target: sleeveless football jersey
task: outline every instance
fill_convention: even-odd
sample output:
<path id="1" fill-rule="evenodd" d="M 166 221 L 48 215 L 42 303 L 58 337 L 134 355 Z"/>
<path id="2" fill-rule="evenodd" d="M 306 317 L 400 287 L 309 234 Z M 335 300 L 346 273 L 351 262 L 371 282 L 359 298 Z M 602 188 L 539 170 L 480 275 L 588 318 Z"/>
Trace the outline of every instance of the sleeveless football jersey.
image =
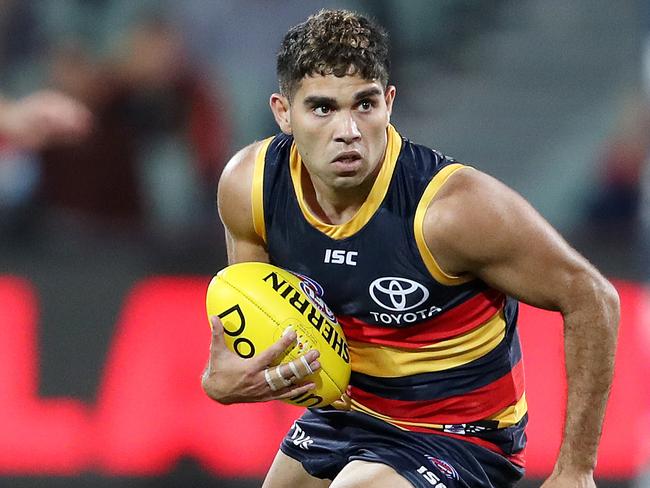
<path id="1" fill-rule="evenodd" d="M 335 312 L 348 340 L 352 369 L 349 391 L 352 408 L 406 430 L 459 437 L 500 453 L 522 466 L 527 414 L 521 353 L 516 326 L 518 302 L 470 277 L 446 275 L 426 246 L 422 230 L 425 210 L 450 175 L 465 166 L 432 150 L 404 139 L 389 125 L 387 148 L 381 169 L 365 203 L 350 221 L 341 225 L 327 225 L 314 217 L 304 202 L 301 184 L 302 161 L 291 136 L 281 134 L 265 140 L 256 160 L 252 195 L 255 230 L 265 240 L 271 263 L 312 278 L 323 287 L 325 303 Z"/>

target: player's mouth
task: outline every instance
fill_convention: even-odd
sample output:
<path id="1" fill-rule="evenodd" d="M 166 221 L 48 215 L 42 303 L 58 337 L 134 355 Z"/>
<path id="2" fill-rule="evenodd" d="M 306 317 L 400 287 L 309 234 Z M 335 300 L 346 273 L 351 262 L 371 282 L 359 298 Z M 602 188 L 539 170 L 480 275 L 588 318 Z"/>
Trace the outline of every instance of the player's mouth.
<path id="1" fill-rule="evenodd" d="M 359 169 L 362 163 L 362 158 L 361 154 L 357 151 L 348 151 L 339 154 L 333 159 L 331 163 L 335 168 L 339 172 L 345 173 L 348 172 L 353 172 Z"/>

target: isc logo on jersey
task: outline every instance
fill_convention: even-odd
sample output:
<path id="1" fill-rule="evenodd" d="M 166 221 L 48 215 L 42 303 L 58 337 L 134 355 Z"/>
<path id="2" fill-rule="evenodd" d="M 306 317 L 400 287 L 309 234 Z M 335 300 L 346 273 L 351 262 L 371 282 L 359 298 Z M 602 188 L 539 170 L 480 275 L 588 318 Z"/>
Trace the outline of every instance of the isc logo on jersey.
<path id="1" fill-rule="evenodd" d="M 440 312 L 441 308 L 434 306 L 419 308 L 429 299 L 429 290 L 420 283 L 406 278 L 390 276 L 375 279 L 369 286 L 369 294 L 373 301 L 385 310 L 379 311 L 373 311 L 369 312 L 376 322 L 388 325 L 398 325 L 407 324 L 432 317 Z"/>
<path id="2" fill-rule="evenodd" d="M 357 266 L 357 262 L 356 260 L 358 255 L 358 251 L 335 249 L 325 249 L 324 263 L 329 264 L 337 264 L 342 265 Z"/>

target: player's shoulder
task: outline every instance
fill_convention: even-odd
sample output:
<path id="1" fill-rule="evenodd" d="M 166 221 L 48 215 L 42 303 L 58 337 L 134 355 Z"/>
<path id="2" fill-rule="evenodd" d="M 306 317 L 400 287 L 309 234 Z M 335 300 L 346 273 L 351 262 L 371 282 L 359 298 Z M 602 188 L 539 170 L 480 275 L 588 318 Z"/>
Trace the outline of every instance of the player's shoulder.
<path id="1" fill-rule="evenodd" d="M 252 216 L 252 192 L 256 159 L 266 141 L 257 141 L 241 149 L 230 159 L 220 177 L 217 194 L 218 209 L 222 222 L 234 233 L 240 235 L 254 235 Z"/>
<path id="2" fill-rule="evenodd" d="M 478 263 L 514 252 L 521 242 L 522 229 L 531 227 L 525 223 L 530 221 L 534 212 L 527 202 L 513 190 L 492 176 L 470 167 L 462 167 L 450 176 L 427 208 L 423 223 L 423 234 L 428 249 L 435 256 L 439 265 L 447 274 L 454 275 L 474 274 Z"/>
<path id="3" fill-rule="evenodd" d="M 454 164 L 451 173 L 438 193 L 434 200 L 438 208 L 451 211 L 470 208 L 475 206 L 487 210 L 492 207 L 497 208 L 507 205 L 516 194 L 512 189 L 498 179 L 471 166 L 458 164 Z"/>
<path id="4" fill-rule="evenodd" d="M 529 205 L 518 193 L 496 178 L 469 166 L 463 166 L 450 175 L 431 202 L 428 208 L 425 223 L 429 235 L 444 240 L 461 241 L 465 237 L 474 238 L 481 235 L 491 235 L 499 229 L 509 229 L 518 216 L 529 211 Z"/>
<path id="5" fill-rule="evenodd" d="M 246 146 L 233 155 L 226 165 L 219 180 L 218 191 L 218 196 L 220 204 L 225 200 L 243 201 L 248 199 L 253 185 L 254 175 L 257 159 L 271 138 L 254 142 Z"/>
<path id="6" fill-rule="evenodd" d="M 446 199 L 453 200 L 460 199 L 462 200 L 474 197 L 483 198 L 491 196 L 498 196 L 492 194 L 496 187 L 505 186 L 495 178 L 470 165 L 461 164 L 461 163 L 452 162 L 454 170 L 447 179 L 445 185 L 441 187 L 439 194 L 439 199 Z"/>
<path id="7" fill-rule="evenodd" d="M 228 162 L 225 167 L 220 180 L 220 186 L 223 184 L 231 184 L 242 183 L 242 180 L 246 180 L 246 176 L 252 176 L 257 156 L 265 141 L 256 141 L 239 150 Z"/>

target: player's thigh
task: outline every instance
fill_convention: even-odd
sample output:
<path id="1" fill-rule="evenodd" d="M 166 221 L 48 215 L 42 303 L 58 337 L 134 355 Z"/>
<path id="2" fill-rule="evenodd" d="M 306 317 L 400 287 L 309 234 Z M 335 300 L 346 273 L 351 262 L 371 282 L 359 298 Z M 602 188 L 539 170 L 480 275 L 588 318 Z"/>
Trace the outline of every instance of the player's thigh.
<path id="1" fill-rule="evenodd" d="M 332 483 L 330 488 L 360 488 L 364 487 L 383 488 L 413 488 L 412 484 L 400 475 L 390 466 L 380 463 L 370 462 L 359 460 L 354 460 L 345 466 L 336 477 Z"/>
<path id="2" fill-rule="evenodd" d="M 313 488 L 325 488 L 330 486 L 331 481 L 316 478 L 310 475 L 305 471 L 300 462 L 288 456 L 279 450 L 264 481 L 262 488 L 281 488 L 290 487 Z"/>

